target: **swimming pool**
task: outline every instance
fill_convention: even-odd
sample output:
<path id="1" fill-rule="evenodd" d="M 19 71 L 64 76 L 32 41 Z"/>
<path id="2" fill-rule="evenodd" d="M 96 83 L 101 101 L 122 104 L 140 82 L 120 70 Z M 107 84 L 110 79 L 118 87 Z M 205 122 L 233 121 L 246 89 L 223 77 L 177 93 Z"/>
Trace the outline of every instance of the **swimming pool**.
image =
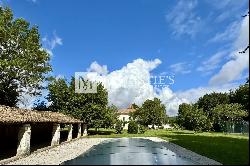
<path id="1" fill-rule="evenodd" d="M 182 157 L 171 151 L 158 142 L 154 142 L 150 140 L 146 139 L 138 138 L 120 138 L 118 139 L 114 139 L 105 141 L 100 144 L 94 146 L 85 153 L 81 155 L 74 159 L 62 163 L 62 165 L 195 165 L 199 163 L 186 158 Z"/>

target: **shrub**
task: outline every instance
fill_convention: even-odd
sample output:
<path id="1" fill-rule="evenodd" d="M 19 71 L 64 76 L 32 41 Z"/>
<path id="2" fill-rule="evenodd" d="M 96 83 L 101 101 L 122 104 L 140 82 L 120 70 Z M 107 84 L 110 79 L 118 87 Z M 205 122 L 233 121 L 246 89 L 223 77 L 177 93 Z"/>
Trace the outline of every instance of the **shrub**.
<path id="1" fill-rule="evenodd" d="M 139 131 L 141 134 L 145 133 L 146 129 L 145 126 L 141 125 L 139 127 Z"/>
<path id="2" fill-rule="evenodd" d="M 130 121 L 128 125 L 128 133 L 133 134 L 137 134 L 138 132 L 138 124 L 134 121 Z"/>
<path id="3" fill-rule="evenodd" d="M 123 122 L 121 120 L 117 120 L 115 127 L 116 134 L 121 134 L 123 129 Z"/>

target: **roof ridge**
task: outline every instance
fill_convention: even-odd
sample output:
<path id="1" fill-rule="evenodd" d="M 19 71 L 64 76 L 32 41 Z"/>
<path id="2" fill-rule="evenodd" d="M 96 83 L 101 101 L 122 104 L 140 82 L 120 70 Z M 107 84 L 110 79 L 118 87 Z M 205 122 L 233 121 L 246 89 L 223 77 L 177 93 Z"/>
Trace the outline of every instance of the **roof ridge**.
<path id="1" fill-rule="evenodd" d="M 69 115 L 67 115 L 61 112 L 45 111 L 40 111 L 32 109 L 21 108 L 13 107 L 8 106 L 0 105 L 0 123 L 19 123 L 38 122 L 65 123 L 82 123 L 82 121 L 73 117 Z"/>

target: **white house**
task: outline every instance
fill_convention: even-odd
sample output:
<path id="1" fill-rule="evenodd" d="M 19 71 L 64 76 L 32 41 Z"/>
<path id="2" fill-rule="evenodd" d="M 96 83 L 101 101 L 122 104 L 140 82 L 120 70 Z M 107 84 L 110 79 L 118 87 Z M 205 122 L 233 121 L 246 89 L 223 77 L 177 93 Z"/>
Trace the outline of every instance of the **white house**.
<path id="1" fill-rule="evenodd" d="M 127 109 L 122 109 L 118 110 L 119 114 L 119 118 L 118 119 L 123 121 L 124 122 L 129 122 L 130 118 L 129 113 L 131 112 L 135 112 L 136 111 L 132 106 L 131 104 Z M 128 123 L 126 123 L 124 127 L 124 129 L 128 129 Z"/>
<path id="2" fill-rule="evenodd" d="M 126 129 L 128 129 L 128 123 L 130 120 L 129 112 L 130 114 L 130 112 L 134 112 L 137 110 L 133 108 L 131 104 L 127 109 L 122 109 L 118 110 L 119 114 L 119 115 L 118 119 L 124 121 L 122 122 L 127 122 L 124 126 L 123 128 Z M 164 124 L 163 127 L 165 129 L 171 129 L 172 127 L 168 124 Z M 160 127 L 155 125 L 154 128 L 156 129 Z M 148 125 L 148 128 L 152 128 L 152 125 Z"/>

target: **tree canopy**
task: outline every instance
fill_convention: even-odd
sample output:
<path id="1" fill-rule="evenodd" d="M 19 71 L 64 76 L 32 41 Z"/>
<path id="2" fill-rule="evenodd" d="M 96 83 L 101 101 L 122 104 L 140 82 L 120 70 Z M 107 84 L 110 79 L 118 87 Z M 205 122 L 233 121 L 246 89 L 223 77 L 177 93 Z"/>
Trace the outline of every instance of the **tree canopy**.
<path id="1" fill-rule="evenodd" d="M 157 125 L 160 126 L 165 123 L 166 117 L 166 110 L 165 105 L 162 104 L 160 100 L 161 99 L 155 98 L 153 100 L 149 100 L 149 99 L 144 102 L 141 107 L 137 108 L 137 112 L 136 110 L 133 114 L 134 120 L 135 118 L 138 122 L 139 123 L 146 126 L 149 125 L 153 125 L 153 126 Z"/>
<path id="2" fill-rule="evenodd" d="M 101 127 L 111 127 L 115 124 L 117 116 L 117 108 L 114 106 L 107 107 L 108 101 L 108 92 L 101 83 L 98 83 L 97 88 L 97 93 L 75 93 L 75 79 L 73 76 L 70 82 L 71 83 L 67 83 L 65 79 L 55 79 L 49 84 L 48 89 L 49 90 L 48 101 L 52 103 L 49 107 L 49 110 L 61 112 L 82 120 L 89 126 L 87 127 L 93 127 L 97 129 Z"/>
<path id="3" fill-rule="evenodd" d="M 13 14 L 10 8 L 4 8 L 0 6 L 0 72 L 0 105 L 16 106 L 19 99 L 20 94 L 24 92 L 29 94 L 34 95 L 40 94 L 40 90 L 44 87 L 40 84 L 47 79 L 46 74 L 52 70 L 52 69 L 49 63 L 50 56 L 42 47 L 40 41 L 40 37 L 37 26 L 30 27 L 30 23 L 22 18 L 13 19 Z"/>
<path id="4" fill-rule="evenodd" d="M 249 110 L 249 82 L 248 79 L 244 85 L 240 85 L 239 88 L 238 88 L 234 91 L 230 91 L 230 102 L 233 103 L 237 103 L 242 105 L 245 110 Z"/>
<path id="5" fill-rule="evenodd" d="M 226 130 L 226 122 L 235 123 L 239 123 L 243 121 L 244 117 L 247 117 L 248 115 L 248 113 L 247 112 L 243 110 L 243 106 L 237 103 L 234 103 L 230 104 L 222 104 L 217 106 L 212 109 L 212 111 L 214 122 L 215 123 L 218 125 L 220 132 L 222 129 L 222 131 Z"/>
<path id="6" fill-rule="evenodd" d="M 249 116 L 249 80 L 244 85 L 240 85 L 236 90 L 232 91 L 232 90 L 228 93 L 216 93 L 214 92 L 210 94 L 206 94 L 200 98 L 196 103 L 190 104 L 183 103 L 179 107 L 177 119 L 177 123 L 181 126 L 186 129 L 193 130 L 198 130 L 203 131 L 205 130 L 224 131 L 228 130 L 224 127 L 228 122 L 233 124 L 236 123 L 242 123 L 244 119 L 248 121 L 247 116 Z"/>
<path id="7" fill-rule="evenodd" d="M 207 113 L 203 111 L 203 109 L 202 108 L 198 108 L 197 105 L 195 105 L 183 103 L 179 107 L 178 115 L 177 120 L 178 124 L 186 129 L 191 130 L 203 131 L 207 131 L 211 129 L 212 125 L 211 121 L 208 118 Z"/>
<path id="8" fill-rule="evenodd" d="M 197 102 L 198 108 L 201 108 L 210 115 L 211 113 L 212 108 L 213 108 L 218 105 L 221 104 L 228 104 L 230 101 L 229 97 L 227 93 L 218 93 L 214 92 L 210 94 L 205 94 L 204 96 L 200 97 L 198 101 Z"/>

